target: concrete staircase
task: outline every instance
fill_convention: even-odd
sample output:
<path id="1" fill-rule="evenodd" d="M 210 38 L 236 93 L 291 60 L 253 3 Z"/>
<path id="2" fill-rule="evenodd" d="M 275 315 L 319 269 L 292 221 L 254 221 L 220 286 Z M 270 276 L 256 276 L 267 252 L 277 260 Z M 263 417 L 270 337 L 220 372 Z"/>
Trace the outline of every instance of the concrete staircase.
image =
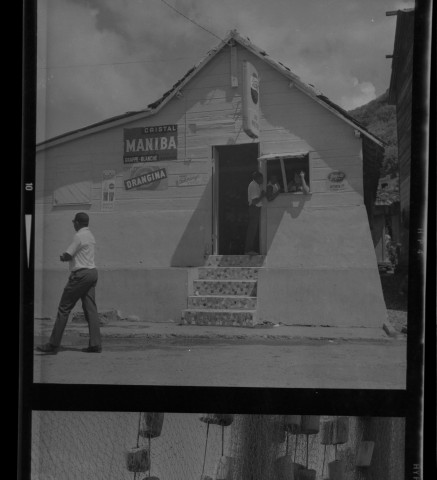
<path id="1" fill-rule="evenodd" d="M 199 275 L 198 280 L 194 280 L 193 285 L 194 296 L 188 296 L 188 308 L 182 312 L 181 324 L 190 325 L 252 326 L 257 323 L 257 281 L 259 268 L 263 265 L 266 256 L 230 255 L 213 255 L 208 257 L 205 266 L 198 269 Z"/>

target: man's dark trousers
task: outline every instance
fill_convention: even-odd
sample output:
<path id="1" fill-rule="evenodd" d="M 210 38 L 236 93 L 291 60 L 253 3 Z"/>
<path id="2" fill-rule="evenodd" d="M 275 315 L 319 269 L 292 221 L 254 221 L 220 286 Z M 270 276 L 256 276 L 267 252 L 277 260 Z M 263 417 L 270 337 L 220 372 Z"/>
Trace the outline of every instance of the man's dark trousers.
<path id="1" fill-rule="evenodd" d="M 98 278 L 97 269 L 81 269 L 71 272 L 67 284 L 64 289 L 59 305 L 56 321 L 49 341 L 53 346 L 59 346 L 61 342 L 64 330 L 68 320 L 69 314 L 79 299 L 81 299 L 85 318 L 88 323 L 89 331 L 89 346 L 101 346 L 101 341 L 99 321 L 95 298 L 95 288 Z"/>
<path id="2" fill-rule="evenodd" d="M 246 237 L 245 249 L 245 253 L 257 250 L 258 248 L 257 241 L 257 237 L 259 230 L 260 216 L 261 212 L 261 208 L 254 205 L 249 205 L 249 220 Z"/>

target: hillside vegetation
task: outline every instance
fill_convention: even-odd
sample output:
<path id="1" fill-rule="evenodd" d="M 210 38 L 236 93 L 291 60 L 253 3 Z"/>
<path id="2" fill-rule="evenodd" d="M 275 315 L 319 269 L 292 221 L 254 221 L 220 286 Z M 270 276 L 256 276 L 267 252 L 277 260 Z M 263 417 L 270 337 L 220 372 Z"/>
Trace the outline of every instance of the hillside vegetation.
<path id="1" fill-rule="evenodd" d="M 352 116 L 371 132 L 386 143 L 383 163 L 380 175 L 382 177 L 389 175 L 394 178 L 398 173 L 397 141 L 396 120 L 396 107 L 388 104 L 388 90 L 384 94 L 364 105 L 348 112 Z"/>

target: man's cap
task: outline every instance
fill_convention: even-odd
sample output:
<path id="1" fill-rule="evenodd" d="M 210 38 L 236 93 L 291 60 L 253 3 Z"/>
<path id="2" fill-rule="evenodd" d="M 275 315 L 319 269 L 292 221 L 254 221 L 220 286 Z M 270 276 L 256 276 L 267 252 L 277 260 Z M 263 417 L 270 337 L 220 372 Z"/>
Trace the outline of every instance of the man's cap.
<path id="1" fill-rule="evenodd" d="M 89 222 L 89 217 L 86 213 L 82 212 L 80 212 L 75 215 L 74 220 L 80 224 L 88 224 Z"/>

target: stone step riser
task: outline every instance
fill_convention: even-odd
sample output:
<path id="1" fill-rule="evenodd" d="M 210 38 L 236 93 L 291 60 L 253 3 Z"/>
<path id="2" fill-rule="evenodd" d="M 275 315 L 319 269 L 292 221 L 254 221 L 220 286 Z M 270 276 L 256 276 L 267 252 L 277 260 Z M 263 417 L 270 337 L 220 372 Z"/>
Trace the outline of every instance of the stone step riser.
<path id="1" fill-rule="evenodd" d="M 200 267 L 198 280 L 193 281 L 194 296 L 188 297 L 188 308 L 182 312 L 181 324 L 188 325 L 235 326 L 235 327 L 254 326 L 257 322 L 256 308 L 257 304 L 257 280 L 260 267 L 264 264 L 265 256 L 252 256 L 242 255 L 238 256 L 215 255 L 209 256 L 204 267 Z"/>
<path id="2" fill-rule="evenodd" d="M 251 310 L 255 310 L 257 306 L 257 301 L 256 297 L 224 297 L 216 296 L 218 297 L 204 296 L 192 296 L 188 298 L 188 309 L 232 309 Z"/>
<path id="3" fill-rule="evenodd" d="M 205 266 L 210 267 L 208 266 L 231 267 L 260 267 L 264 264 L 265 256 L 256 256 L 240 255 L 236 256 L 228 255 L 213 255 L 208 257 Z"/>
<path id="4" fill-rule="evenodd" d="M 257 281 L 225 281 L 227 280 L 219 281 L 195 280 L 193 284 L 195 296 L 209 295 L 214 296 L 232 295 L 243 296 L 256 296 L 256 289 Z"/>
<path id="5" fill-rule="evenodd" d="M 256 322 L 256 316 L 255 312 L 243 312 L 211 311 L 189 310 L 182 311 L 182 318 L 181 323 L 187 325 L 200 325 L 223 326 L 234 326 L 238 327 L 245 326 L 253 326 Z"/>
<path id="6" fill-rule="evenodd" d="M 258 276 L 259 269 L 255 267 L 203 267 L 198 270 L 199 275 L 199 279 L 205 279 L 218 280 L 222 279 L 241 280 L 249 279 L 250 280 L 256 280 Z"/>

